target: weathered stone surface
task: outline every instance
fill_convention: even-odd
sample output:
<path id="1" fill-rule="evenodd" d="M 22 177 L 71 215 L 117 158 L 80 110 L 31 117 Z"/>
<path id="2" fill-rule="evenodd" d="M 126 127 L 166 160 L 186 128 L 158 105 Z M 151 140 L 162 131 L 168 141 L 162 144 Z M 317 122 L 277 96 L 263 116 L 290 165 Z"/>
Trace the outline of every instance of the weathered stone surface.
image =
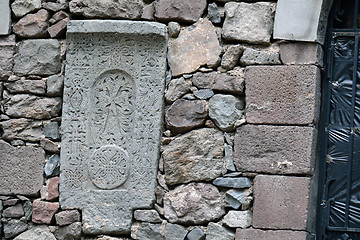
<path id="1" fill-rule="evenodd" d="M 3 229 L 5 238 L 12 238 L 23 232 L 27 230 L 27 228 L 28 228 L 26 223 L 20 220 L 14 219 L 12 219 L 4 223 L 4 227 Z"/>
<path id="2" fill-rule="evenodd" d="M 310 179 L 306 177 L 268 176 L 270 175 L 259 175 L 255 177 L 254 184 L 254 196 L 253 221 L 253 225 L 255 228 L 276 229 L 306 230 L 308 212 Z"/>
<path id="3" fill-rule="evenodd" d="M 43 164 L 45 160 L 45 154 L 43 150 L 39 148 L 29 146 L 17 147 L 13 147 L 7 143 L 0 140 L 0 166 L 1 164 L 0 173 L 1 177 L 0 194 L 9 195 L 14 194 L 29 195 L 33 195 L 37 193 L 40 189 L 42 185 L 43 181 L 42 173 L 43 171 Z"/>
<path id="4" fill-rule="evenodd" d="M 43 200 L 52 201 L 56 200 L 59 196 L 59 192 L 58 188 L 59 184 L 59 177 L 55 177 L 51 178 L 46 181 L 46 185 L 42 187 L 41 191 L 40 192 L 42 201 Z"/>
<path id="5" fill-rule="evenodd" d="M 69 18 L 70 18 L 69 14 L 63 11 L 58 11 L 60 12 L 57 12 L 53 15 L 49 21 L 50 24 L 54 24 L 64 19 Z"/>
<path id="6" fill-rule="evenodd" d="M 43 225 L 41 226 L 35 226 L 29 230 L 25 231 L 13 239 L 16 240 L 35 240 L 33 239 L 40 240 L 57 240 L 54 236 L 50 231 L 48 227 Z"/>
<path id="7" fill-rule="evenodd" d="M 237 170 L 241 171 L 258 172 L 276 174 L 313 174 L 313 164 L 316 142 L 316 133 L 314 129 L 310 127 L 284 126 L 246 125 L 238 128 L 235 137 L 235 163 Z"/>
<path id="8" fill-rule="evenodd" d="M 168 25 L 168 33 L 169 37 L 175 38 L 178 37 L 178 36 L 180 32 L 181 27 L 179 23 L 175 22 L 169 22 Z"/>
<path id="9" fill-rule="evenodd" d="M 47 98 L 26 94 L 18 94 L 16 95 L 9 95 L 10 98 L 5 100 L 4 108 L 7 115 L 13 117 L 20 117 L 36 119 L 49 119 L 60 115 L 61 107 L 61 98 Z"/>
<path id="10" fill-rule="evenodd" d="M 243 114 L 243 110 L 245 103 L 239 99 L 234 96 L 230 95 L 219 94 L 215 94 L 209 101 L 209 116 L 220 129 L 224 131 L 231 131 L 234 129 L 234 125 L 236 121 L 241 119 Z"/>
<path id="11" fill-rule="evenodd" d="M 149 20 L 154 21 L 155 6 L 155 2 L 150 3 L 152 4 L 146 5 L 143 9 L 143 13 L 142 11 L 141 19 Z"/>
<path id="12" fill-rule="evenodd" d="M 24 93 L 37 94 L 41 94 L 39 95 L 45 94 L 46 90 L 45 83 L 45 81 L 41 80 L 17 80 L 19 81 L 3 83 L 5 84 L 4 85 L 9 92 L 12 93 Z"/>
<path id="13" fill-rule="evenodd" d="M 245 75 L 247 92 L 246 97 L 246 102 L 247 106 L 246 117 L 248 123 L 263 124 L 287 124 L 300 125 L 311 124 L 317 121 L 318 108 L 319 104 L 320 70 L 315 66 L 260 66 L 256 67 L 248 67 Z"/>
<path id="14" fill-rule="evenodd" d="M 226 51 L 222 57 L 221 66 L 223 69 L 230 70 L 232 69 L 238 64 L 239 60 L 240 57 L 243 52 L 243 48 L 239 45 L 232 45 L 228 47 Z"/>
<path id="15" fill-rule="evenodd" d="M 81 239 L 81 222 L 76 222 L 64 227 L 61 227 L 54 232 L 55 237 L 59 240 L 68 240 L 66 239 L 76 240 Z"/>
<path id="16" fill-rule="evenodd" d="M 32 213 L 32 204 L 30 200 L 26 201 L 23 205 L 23 207 L 25 214 L 25 216 L 24 216 L 27 221 L 30 221 Z"/>
<path id="17" fill-rule="evenodd" d="M 89 18 L 107 18 L 130 19 L 138 19 L 141 17 L 142 11 L 144 4 L 142 0 L 130 0 L 114 1 L 106 0 L 108 1 L 100 0 L 72 0 L 69 5 L 71 12 L 77 15 L 82 15 Z"/>
<path id="18" fill-rule="evenodd" d="M 42 201 L 38 199 L 34 200 L 32 210 L 33 210 L 32 215 L 32 222 L 40 224 L 51 224 L 53 221 L 54 216 L 57 211 L 58 211 L 59 207 L 59 203 L 54 203 Z"/>
<path id="19" fill-rule="evenodd" d="M 214 94 L 213 90 L 211 89 L 202 89 L 195 91 L 194 94 L 195 97 L 201 100 L 205 100 L 211 98 Z"/>
<path id="20" fill-rule="evenodd" d="M 277 3 L 275 20 L 274 25 L 274 39 L 283 39 L 301 41 L 306 41 L 323 43 L 325 38 L 327 26 L 327 17 L 333 2 L 332 0 L 314 1 L 310 2 L 306 0 L 289 1 L 285 0 L 279 0 Z"/>
<path id="21" fill-rule="evenodd" d="M 280 46 L 280 55 L 281 59 L 284 64 L 314 64 L 322 66 L 323 64 L 323 52 L 322 48 L 320 44 L 314 43 L 296 42 L 298 43 L 282 43 Z"/>
<path id="22" fill-rule="evenodd" d="M 224 148 L 225 146 L 225 161 L 224 166 L 226 170 L 232 171 L 236 171 L 235 166 L 233 162 L 233 148 L 229 145 L 225 143 Z"/>
<path id="23" fill-rule="evenodd" d="M 60 226 L 68 225 L 75 222 L 79 222 L 80 220 L 80 214 L 78 210 L 66 210 L 55 214 L 56 224 Z"/>
<path id="24" fill-rule="evenodd" d="M 7 80 L 7 79 L 11 74 L 12 69 L 13 65 L 13 59 L 15 44 L 15 35 L 9 35 L 11 36 L 4 37 L 0 37 L 0 79 L 3 80 Z"/>
<path id="25" fill-rule="evenodd" d="M 184 135 L 178 137 L 172 141 L 167 145 L 164 146 L 163 156 L 165 171 L 165 179 L 168 185 L 172 185 L 181 183 L 185 183 L 193 181 L 209 181 L 221 175 L 221 170 L 223 163 L 224 139 L 223 134 L 215 129 L 207 128 L 196 130 L 194 130 Z"/>
<path id="26" fill-rule="evenodd" d="M 64 88 L 64 102 L 61 126 L 62 132 L 60 191 L 60 201 L 62 209 L 82 208 L 82 229 L 85 234 L 97 235 L 104 234 L 129 234 L 131 229 L 133 208 L 149 208 L 154 201 L 162 121 L 163 97 L 166 66 L 166 26 L 158 23 L 108 20 L 104 21 L 69 21 L 67 34 L 68 42 Z M 136 2 L 120 1 L 113 4 L 124 4 L 129 3 L 127 7 Z M 81 1 L 71 1 L 76 3 Z"/>
<path id="27" fill-rule="evenodd" d="M 234 209 L 239 209 L 240 206 L 246 201 L 246 197 L 248 197 L 251 193 L 252 192 L 248 189 L 244 189 L 240 190 L 236 189 L 230 189 L 232 190 L 228 190 L 225 195 L 225 199 L 226 207 L 230 207 Z"/>
<path id="28" fill-rule="evenodd" d="M 226 226 L 234 228 L 248 228 L 252 223 L 252 215 L 251 211 L 238 211 L 230 210 L 224 217 L 222 221 Z"/>
<path id="29" fill-rule="evenodd" d="M 69 1 L 67 0 L 53 0 L 51 1 L 43 2 L 42 7 L 50 11 L 56 12 L 58 11 L 67 9 L 69 6 Z"/>
<path id="30" fill-rule="evenodd" d="M 15 62 L 13 70 L 16 73 L 22 75 L 28 75 L 32 74 L 41 75 L 49 75 L 56 74 L 61 71 L 60 50 L 60 45 L 58 40 L 52 39 L 43 39 L 39 40 L 26 40 L 22 41 L 19 45 L 19 51 L 15 58 Z"/>
<path id="31" fill-rule="evenodd" d="M 21 203 L 19 203 L 17 204 L 4 209 L 2 215 L 3 217 L 8 218 L 20 218 L 24 216 L 24 211 Z"/>
<path id="32" fill-rule="evenodd" d="M 198 228 L 195 228 L 189 232 L 186 239 L 189 240 L 205 240 L 205 234 L 202 229 Z"/>
<path id="33" fill-rule="evenodd" d="M 179 133 L 183 133 L 195 128 L 202 126 L 205 122 L 206 118 L 208 114 L 208 109 L 207 102 L 203 100 L 196 100 L 192 101 L 188 100 L 180 99 L 176 100 L 166 112 L 165 117 L 166 126 L 175 134 Z"/>
<path id="34" fill-rule="evenodd" d="M 155 210 L 135 210 L 134 215 L 135 220 L 144 222 L 157 223 L 161 223 L 162 221 L 157 211 Z"/>
<path id="35" fill-rule="evenodd" d="M 221 17 L 220 13 L 219 8 L 216 3 L 212 3 L 208 5 L 208 17 L 211 22 L 215 24 L 217 24 L 221 22 Z"/>
<path id="36" fill-rule="evenodd" d="M 190 73 L 196 71 L 200 67 L 204 65 L 210 66 L 215 65 L 219 60 L 219 56 L 221 52 L 221 49 L 215 28 L 209 20 L 205 19 L 200 19 L 197 23 L 181 31 L 178 37 L 174 39 L 169 39 L 168 54 L 168 59 L 172 72 L 173 76 L 178 76 L 186 73 Z"/>
<path id="37" fill-rule="evenodd" d="M 181 226 L 182 225 L 167 223 L 165 227 L 164 232 L 165 240 L 184 240 L 188 232 L 185 227 Z"/>
<path id="38" fill-rule="evenodd" d="M 53 154 L 46 163 L 45 166 L 45 170 L 44 170 L 46 177 L 56 176 L 60 174 L 60 156 L 56 154 Z"/>
<path id="39" fill-rule="evenodd" d="M 226 16 L 222 30 L 222 36 L 227 40 L 234 40 L 262 44 L 266 43 L 270 43 L 273 25 L 274 12 L 275 8 L 273 3 L 266 2 L 248 3 L 241 2 L 241 3 L 230 2 L 225 4 L 225 12 Z"/>
<path id="40" fill-rule="evenodd" d="M 55 122 L 50 122 L 44 125 L 44 133 L 45 137 L 49 138 L 53 140 L 58 140 L 60 138 L 59 131 L 59 127 L 58 122 L 53 121 Z"/>
<path id="41" fill-rule="evenodd" d="M 60 149 L 59 150 L 60 145 L 59 143 L 55 143 L 48 139 L 44 138 L 40 140 L 40 145 L 46 152 L 55 153 L 59 153 Z"/>
<path id="42" fill-rule="evenodd" d="M 246 48 L 242 55 L 240 59 L 240 64 L 244 66 L 249 65 L 270 65 L 281 64 L 280 60 L 279 53 L 275 51 L 259 50 L 254 49 L 250 48 Z"/>
<path id="43" fill-rule="evenodd" d="M 207 4 L 206 0 L 184 0 L 180 1 L 174 0 L 158 0 L 155 5 L 155 18 L 160 21 L 164 21 L 166 22 L 170 21 L 174 21 L 186 23 L 192 23 L 196 22 L 200 18 L 203 13 L 205 9 Z"/>
<path id="44" fill-rule="evenodd" d="M 69 18 L 66 18 L 62 20 L 49 27 L 47 30 L 50 36 L 50 37 L 55 38 L 59 37 L 65 33 L 66 31 L 68 21 L 69 23 Z"/>
<path id="45" fill-rule="evenodd" d="M 11 4 L 11 8 L 13 13 L 16 17 L 21 17 L 25 15 L 30 12 L 37 10 L 41 8 L 41 0 L 16 0 Z"/>
<path id="46" fill-rule="evenodd" d="M 170 82 L 168 87 L 165 93 L 165 99 L 169 102 L 173 102 L 175 101 L 190 91 L 191 83 L 183 78 L 183 77 L 175 79 L 174 79 Z"/>
<path id="47" fill-rule="evenodd" d="M 251 187 L 251 181 L 249 178 L 243 177 L 233 177 L 235 178 L 227 177 L 218 177 L 220 178 L 216 178 L 213 182 L 214 185 L 222 187 L 233 188 L 246 188 Z"/>
<path id="48" fill-rule="evenodd" d="M 11 19 L 10 0 L 0 1 L 0 17 L 1 15 L 0 22 L 0 35 L 7 35 L 10 33 Z"/>
<path id="49" fill-rule="evenodd" d="M 63 88 L 64 77 L 63 76 L 53 75 L 54 76 L 50 76 L 46 82 L 47 95 L 50 96 L 54 97 L 55 96 L 62 96 Z"/>
<path id="50" fill-rule="evenodd" d="M 200 88 L 211 89 L 224 92 L 239 94 L 243 94 L 244 88 L 244 75 L 240 76 L 232 76 L 228 74 L 224 73 L 216 72 L 204 73 L 198 72 L 193 75 L 192 80 L 193 84 L 197 87 Z M 239 71 L 243 72 L 242 70 Z"/>
<path id="51" fill-rule="evenodd" d="M 32 142 L 36 142 L 40 140 L 42 135 L 42 133 L 43 121 L 34 121 L 30 119 L 26 119 L 20 118 L 22 119 L 14 119 L 1 122 L 0 121 L 0 126 L 1 128 L 4 132 L 2 136 L 3 140 L 11 141 L 15 139 L 20 139 L 26 141 Z"/>
<path id="52" fill-rule="evenodd" d="M 163 232 L 165 227 L 166 221 L 162 224 L 155 224 L 143 222 L 135 222 L 131 227 L 131 238 L 134 239 L 143 240 L 164 239 Z"/>
<path id="53" fill-rule="evenodd" d="M 47 30 L 49 26 L 48 20 L 49 18 L 49 12 L 46 10 L 42 9 L 37 12 L 38 13 L 32 14 L 28 14 L 19 20 L 13 27 L 13 29 L 14 33 L 20 37 L 25 38 L 43 38 L 47 36 Z"/>
<path id="54" fill-rule="evenodd" d="M 200 183 L 191 183 L 187 185 L 182 185 L 165 194 L 164 203 L 165 216 L 169 222 L 173 223 L 196 224 L 202 224 L 219 219 L 225 214 L 223 199 L 216 187 L 210 184 Z"/>
<path id="55" fill-rule="evenodd" d="M 292 240 L 303 240 L 308 239 L 309 236 L 307 232 L 303 231 L 299 231 L 279 230 L 266 230 L 266 231 L 258 229 L 240 229 L 240 228 L 236 230 L 236 236 L 235 240 L 252 240 L 256 239 L 277 240 L 281 239 Z"/>
<path id="56" fill-rule="evenodd" d="M 235 233 L 232 231 L 224 227 L 223 227 L 219 224 L 211 222 L 208 226 L 207 229 L 206 236 L 206 240 L 233 240 L 235 236 Z"/>

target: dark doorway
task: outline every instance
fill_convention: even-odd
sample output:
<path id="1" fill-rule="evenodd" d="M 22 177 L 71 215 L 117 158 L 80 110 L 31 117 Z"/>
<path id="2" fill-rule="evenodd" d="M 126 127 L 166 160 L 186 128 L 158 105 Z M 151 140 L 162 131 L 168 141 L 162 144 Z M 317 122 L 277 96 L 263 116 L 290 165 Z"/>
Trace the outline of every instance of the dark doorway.
<path id="1" fill-rule="evenodd" d="M 317 239 L 342 240 L 360 240 L 360 234 L 360 79 L 359 42 L 360 36 L 359 5 L 360 0 L 334 0 L 332 11 L 330 16 L 326 52 L 327 63 L 322 85 L 323 92 L 321 130 L 320 187 L 317 233 Z"/>

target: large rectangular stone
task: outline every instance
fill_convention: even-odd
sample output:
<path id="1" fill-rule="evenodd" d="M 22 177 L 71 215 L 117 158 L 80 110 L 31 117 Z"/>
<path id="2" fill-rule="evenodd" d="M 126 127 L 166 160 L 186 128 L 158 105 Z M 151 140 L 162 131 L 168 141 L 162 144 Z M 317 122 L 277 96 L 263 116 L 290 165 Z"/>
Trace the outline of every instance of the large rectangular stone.
<path id="1" fill-rule="evenodd" d="M 288 240 L 305 240 L 310 239 L 310 238 L 309 234 L 305 231 L 301 231 L 279 230 L 264 230 L 249 228 L 251 229 L 242 229 L 238 228 L 236 231 L 236 236 L 235 240 L 261 240 L 259 239 L 268 240 L 277 240 L 281 239 Z"/>
<path id="2" fill-rule="evenodd" d="M 13 65 L 13 59 L 15 44 L 16 44 L 15 39 L 15 35 L 11 35 L 4 37 L 0 37 L 0 80 L 7 80 L 7 79 L 11 74 L 12 69 Z"/>
<path id="3" fill-rule="evenodd" d="M 10 33 L 11 18 L 10 1 L 11 0 L 1 0 L 0 3 L 0 35 L 6 35 Z"/>
<path id="4" fill-rule="evenodd" d="M 291 0 L 293 1 L 285 0 L 278 0 L 276 10 L 274 26 L 274 39 L 282 39 L 302 41 L 310 41 L 324 43 L 327 21 L 327 15 L 332 5 L 332 0 Z"/>
<path id="5" fill-rule="evenodd" d="M 318 118 L 319 99 L 320 93 L 320 69 L 312 65 L 306 66 L 255 66 L 246 68 L 245 78 L 246 90 L 246 99 L 247 107 L 246 116 L 247 122 L 257 124 L 279 124 L 302 125 L 316 123 Z"/>
<path id="6" fill-rule="evenodd" d="M 43 184 L 43 169 L 45 161 L 45 152 L 40 148 L 30 146 L 14 147 L 4 141 L 0 140 L 0 195 L 12 195 L 16 194 L 23 195 L 36 195 L 40 190 Z"/>
<path id="7" fill-rule="evenodd" d="M 253 228 L 276 229 L 307 230 L 307 228 L 310 224 L 312 216 L 309 207 L 309 203 L 310 199 L 309 195 L 310 189 L 310 178 L 304 177 L 272 176 L 266 175 L 257 175 L 254 180 L 254 196 L 253 219 Z"/>
<path id="8" fill-rule="evenodd" d="M 321 45 L 317 43 L 303 42 L 289 43 L 291 42 L 285 42 L 280 45 L 280 55 L 281 59 L 284 64 L 314 64 L 320 66 L 324 65 L 323 64 L 323 51 Z"/>
<path id="9" fill-rule="evenodd" d="M 166 26 L 158 23 L 103 20 L 92 20 L 90 21 L 71 21 L 68 26 L 67 37 L 67 62 L 64 86 L 60 185 L 60 201 L 62 209 L 79 208 L 84 209 L 83 220 L 83 231 L 87 234 L 122 234 L 130 232 L 133 208 L 149 208 L 154 200 L 162 121 L 163 98 L 166 64 Z"/>
<path id="10" fill-rule="evenodd" d="M 238 128 L 235 136 L 234 149 L 234 161 L 236 166 L 239 171 L 278 174 L 299 174 L 308 175 L 313 173 L 314 165 L 316 141 L 316 131 L 310 127 L 288 126 L 247 125 L 245 125 Z"/>

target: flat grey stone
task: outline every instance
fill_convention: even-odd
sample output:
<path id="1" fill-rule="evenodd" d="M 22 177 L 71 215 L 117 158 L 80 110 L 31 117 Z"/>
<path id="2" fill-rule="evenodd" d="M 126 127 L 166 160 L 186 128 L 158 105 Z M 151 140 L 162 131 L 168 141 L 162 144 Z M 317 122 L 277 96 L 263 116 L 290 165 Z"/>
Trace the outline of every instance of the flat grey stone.
<path id="1" fill-rule="evenodd" d="M 73 240 L 80 240 L 81 238 L 81 222 L 77 222 L 70 224 L 71 225 L 61 227 L 56 230 L 55 229 L 54 235 L 57 239 L 64 240 L 70 239 Z"/>
<path id="2" fill-rule="evenodd" d="M 20 139 L 24 141 L 35 142 L 37 142 L 41 140 L 43 133 L 43 129 L 44 121 L 35 121 L 31 119 L 20 118 L 18 119 L 13 119 L 1 122 L 0 121 L 0 125 L 4 132 L 2 136 L 3 140 L 11 141 L 15 139 Z"/>
<path id="3" fill-rule="evenodd" d="M 246 189 L 244 190 L 232 189 L 227 191 L 226 192 L 225 197 L 225 201 L 226 207 L 230 207 L 234 209 L 238 209 L 245 200 L 245 198 L 249 196 L 251 192 L 250 190 Z"/>
<path id="4" fill-rule="evenodd" d="M 165 240 L 184 240 L 188 232 L 185 227 L 181 226 L 182 225 L 167 223 L 164 230 Z"/>
<path id="5" fill-rule="evenodd" d="M 183 78 L 183 77 L 180 78 L 172 79 L 169 84 L 167 90 L 166 88 L 165 97 L 166 101 L 171 103 L 175 101 L 190 91 L 191 83 Z"/>
<path id="6" fill-rule="evenodd" d="M 28 227 L 26 223 L 20 220 L 14 219 L 12 219 L 4 223 L 4 232 L 5 238 L 12 238 L 23 232 L 27 230 Z"/>
<path id="7" fill-rule="evenodd" d="M 24 216 L 24 211 L 21 203 L 18 203 L 13 206 L 8 207 L 3 210 L 2 216 L 6 218 L 20 218 Z"/>
<path id="8" fill-rule="evenodd" d="M 26 201 L 23 205 L 23 209 L 24 209 L 25 216 L 24 216 L 27 221 L 29 221 L 31 219 L 32 211 L 32 204 L 30 200 Z"/>
<path id="9" fill-rule="evenodd" d="M 159 215 L 159 213 L 155 210 L 135 210 L 134 212 L 134 216 L 135 220 L 144 222 L 157 223 L 161 223 L 162 221 L 162 220 Z"/>
<path id="10" fill-rule="evenodd" d="M 17 147 L 13 147 L 0 139 L 0 166 L 1 164 L 0 173 L 1 177 L 0 194 L 9 195 L 13 194 L 28 195 L 33 195 L 38 193 L 42 186 L 43 182 L 43 164 L 45 160 L 45 154 L 42 149 L 30 146 Z"/>
<path id="11" fill-rule="evenodd" d="M 32 74 L 44 76 L 49 75 L 57 74 L 61 69 L 60 52 L 60 45 L 58 40 L 52 39 L 41 39 L 37 40 L 25 40 L 19 43 L 19 51 L 15 58 L 15 62 L 13 70 L 16 74 L 23 75 L 28 75 Z"/>
<path id="12" fill-rule="evenodd" d="M 217 24 L 221 22 L 221 18 L 219 9 L 216 3 L 212 3 L 208 5 L 208 17 L 212 23 Z"/>
<path id="13" fill-rule="evenodd" d="M 57 12 L 61 10 L 65 10 L 68 9 L 69 5 L 69 1 L 65 0 L 55 0 L 53 1 L 43 2 L 42 5 L 42 7 L 48 10 L 55 12 Z"/>
<path id="14" fill-rule="evenodd" d="M 208 225 L 206 233 L 206 240 L 233 240 L 235 236 L 235 233 L 232 231 L 226 228 L 221 226 L 221 225 L 216 223 L 210 222 Z"/>
<path id="15" fill-rule="evenodd" d="M 218 177 L 220 178 L 216 178 L 213 182 L 214 185 L 222 187 L 233 188 L 247 188 L 251 187 L 251 181 L 249 178 L 243 177 L 237 177 L 233 178 L 225 177 Z"/>
<path id="16" fill-rule="evenodd" d="M 21 17 L 25 15 L 30 12 L 32 12 L 41 8 L 41 0 L 15 0 L 11 5 L 12 12 L 13 12 L 16 17 Z"/>
<path id="17" fill-rule="evenodd" d="M 325 35 L 327 23 L 327 17 L 332 5 L 332 0 L 311 1 L 305 0 L 290 1 L 284 0 L 279 0 L 277 3 L 274 27 L 274 39 L 283 39 L 299 41 L 306 41 L 323 43 L 325 39 Z"/>
<path id="18" fill-rule="evenodd" d="M 195 97 L 201 100 L 205 100 L 211 98 L 214 94 L 213 90 L 211 89 L 201 89 L 194 92 Z"/>
<path id="19" fill-rule="evenodd" d="M 10 0 L 2 0 L 0 3 L 0 35 L 8 35 L 10 32 L 11 19 Z"/>
<path id="20" fill-rule="evenodd" d="M 189 240 L 205 240 L 205 234 L 203 230 L 199 228 L 195 228 L 189 232 L 186 239 Z"/>
<path id="21" fill-rule="evenodd" d="M 62 96 L 63 88 L 64 77 L 62 76 L 54 75 L 49 77 L 46 83 L 47 89 L 47 95 L 50 96 Z"/>
<path id="22" fill-rule="evenodd" d="M 158 23 L 104 20 L 90 20 L 88 21 L 69 21 L 67 34 L 68 46 L 66 58 L 67 62 L 64 86 L 64 99 L 62 121 L 61 173 L 60 178 L 60 202 L 62 209 L 78 208 L 83 210 L 82 221 L 82 229 L 85 234 L 130 234 L 133 208 L 149 208 L 154 200 L 162 121 L 163 97 L 166 66 L 166 26 Z"/>
<path id="23" fill-rule="evenodd" d="M 231 210 L 224 216 L 223 221 L 223 223 L 227 226 L 233 228 L 247 228 L 251 226 L 252 222 L 252 215 L 251 211 L 237 211 Z"/>
<path id="24" fill-rule="evenodd" d="M 46 90 L 45 81 L 41 80 L 17 80 L 19 81 L 3 83 L 5 84 L 4 85 L 9 92 L 12 93 L 22 93 L 37 94 L 41 95 L 45 94 Z"/>
<path id="25" fill-rule="evenodd" d="M 132 225 L 131 230 L 131 238 L 134 239 L 141 240 L 145 240 L 164 239 L 162 228 L 165 228 L 164 223 L 162 224 L 155 224 L 143 222 L 136 222 Z"/>
<path id="26" fill-rule="evenodd" d="M 258 50 L 250 48 L 246 48 L 242 55 L 240 59 L 240 63 L 242 66 L 253 65 L 270 65 L 281 64 L 280 59 L 279 53 L 275 51 Z"/>
<path id="27" fill-rule="evenodd" d="M 6 36 L 0 37 L 0 79 L 3 80 L 7 80 L 10 75 L 12 74 L 13 62 L 13 58 L 15 47 L 16 42 L 15 41 L 15 35 L 8 35 L 10 36 Z M 2 10 L 0 6 L 0 11 Z M 0 5 L 1 6 L 3 2 Z"/>
<path id="28" fill-rule="evenodd" d="M 25 231 L 13 239 L 16 240 L 35 240 L 33 239 L 40 240 L 57 240 L 54 235 L 50 232 L 50 230 L 48 226 L 40 225 L 42 226 L 35 226 L 29 230 Z"/>
<path id="29" fill-rule="evenodd" d="M 44 133 L 45 137 L 49 138 L 53 140 L 58 140 L 60 138 L 59 131 L 59 127 L 58 123 L 54 121 L 55 122 L 51 122 L 44 125 Z"/>
<path id="30" fill-rule="evenodd" d="M 233 150 L 231 146 L 227 144 L 225 144 L 225 168 L 230 171 L 236 171 L 235 166 L 233 160 Z"/>

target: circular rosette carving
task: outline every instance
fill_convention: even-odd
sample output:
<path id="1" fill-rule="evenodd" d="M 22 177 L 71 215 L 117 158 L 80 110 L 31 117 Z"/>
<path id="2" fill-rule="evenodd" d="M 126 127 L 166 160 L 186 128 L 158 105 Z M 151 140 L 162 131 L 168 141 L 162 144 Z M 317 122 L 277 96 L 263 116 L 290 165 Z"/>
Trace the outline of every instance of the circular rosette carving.
<path id="1" fill-rule="evenodd" d="M 122 185 L 126 180 L 128 176 L 129 168 L 129 154 L 123 148 L 112 145 L 104 146 L 95 151 L 92 155 L 89 164 L 89 176 L 94 185 L 102 189 L 113 189 L 118 187 Z"/>

